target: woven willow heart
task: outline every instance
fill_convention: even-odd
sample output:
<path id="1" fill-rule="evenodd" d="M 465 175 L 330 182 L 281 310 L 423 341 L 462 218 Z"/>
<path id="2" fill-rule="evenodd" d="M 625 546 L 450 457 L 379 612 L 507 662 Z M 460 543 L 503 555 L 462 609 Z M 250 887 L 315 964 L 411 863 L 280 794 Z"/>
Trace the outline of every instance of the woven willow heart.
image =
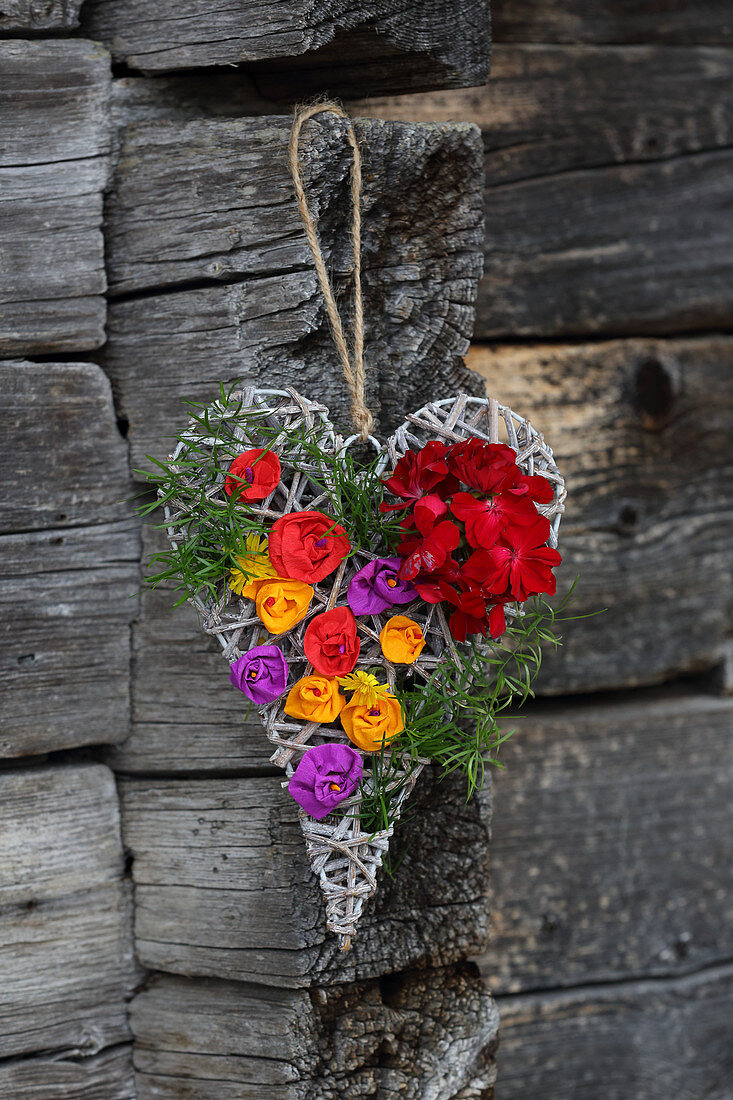
<path id="1" fill-rule="evenodd" d="M 246 388 L 210 405 L 203 419 L 192 420 L 169 462 L 190 494 L 201 492 L 227 506 L 223 473 L 212 482 L 213 454 L 224 445 L 232 455 L 250 448 L 269 447 L 281 458 L 281 481 L 266 499 L 249 505 L 253 515 L 269 526 L 285 513 L 307 510 L 331 511 L 329 493 L 322 490 L 332 477 L 327 463 L 321 466 L 313 454 L 338 455 L 348 445 L 335 433 L 326 408 L 293 391 Z M 543 439 L 527 421 L 496 402 L 463 395 L 429 404 L 408 417 L 380 450 L 382 471 L 391 471 L 407 449 L 418 449 L 431 439 L 452 443 L 472 437 L 509 444 L 517 454 L 517 463 L 526 474 L 542 474 L 554 487 L 554 500 L 538 510 L 552 521 L 549 545 L 555 547 L 565 496 L 564 482 Z M 372 833 L 364 832 L 358 815 L 359 791 L 321 822 L 300 811 L 300 821 L 311 866 L 319 878 L 325 901 L 327 926 L 348 948 L 366 900 L 376 891 L 377 878 L 394 826 Z M 357 571 L 379 555 L 361 549 L 342 562 L 336 572 L 313 586 L 315 591 L 307 616 L 289 631 L 274 638 L 266 632 L 251 600 L 235 595 L 223 581 L 215 598 L 193 597 L 204 631 L 218 639 L 224 657 L 229 664 L 255 646 L 275 641 L 289 663 L 289 685 L 312 672 L 302 646 L 307 626 L 318 613 L 346 604 L 348 583 Z M 269 740 L 275 747 L 271 760 L 291 776 L 308 747 L 326 742 L 350 743 L 342 729 L 290 718 L 283 710 L 285 695 L 258 710 Z M 450 633 L 443 607 L 418 599 L 398 609 L 420 625 L 427 643 L 407 673 L 418 686 L 429 678 L 444 657 L 446 649 L 460 650 Z M 395 691 L 396 669 L 383 655 L 378 636 L 394 608 L 380 613 L 356 618 L 361 647 L 355 670 L 383 669 L 389 688 Z M 393 817 L 396 821 L 427 759 L 406 767 L 396 752 L 392 755 Z M 196 534 L 191 524 L 180 526 L 181 516 L 190 515 L 190 503 L 169 499 L 165 510 L 169 536 L 174 549 Z M 293 437 L 303 432 L 311 445 L 306 455 Z"/>

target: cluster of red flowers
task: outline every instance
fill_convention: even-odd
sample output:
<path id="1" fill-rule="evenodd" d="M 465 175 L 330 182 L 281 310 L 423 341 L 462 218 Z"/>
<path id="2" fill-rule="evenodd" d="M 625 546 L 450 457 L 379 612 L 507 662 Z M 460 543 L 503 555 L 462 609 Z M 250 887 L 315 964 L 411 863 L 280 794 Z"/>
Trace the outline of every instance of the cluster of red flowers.
<path id="1" fill-rule="evenodd" d="M 408 509 L 401 521 L 403 536 L 397 551 L 403 560 L 398 574 L 413 584 L 422 598 L 431 603 L 446 602 L 453 607 L 448 624 L 455 639 L 464 642 L 469 634 L 500 636 L 506 628 L 504 604 L 523 601 L 535 593 L 555 593 L 553 570 L 561 561 L 560 553 L 546 545 L 550 534 L 550 521 L 538 513 L 537 504 L 551 503 L 555 492 L 546 477 L 525 475 L 517 465 L 515 451 L 503 444 L 489 444 L 476 437 L 450 446 L 432 440 L 417 452 L 408 450 L 384 485 L 399 501 L 380 505 L 383 512 Z"/>

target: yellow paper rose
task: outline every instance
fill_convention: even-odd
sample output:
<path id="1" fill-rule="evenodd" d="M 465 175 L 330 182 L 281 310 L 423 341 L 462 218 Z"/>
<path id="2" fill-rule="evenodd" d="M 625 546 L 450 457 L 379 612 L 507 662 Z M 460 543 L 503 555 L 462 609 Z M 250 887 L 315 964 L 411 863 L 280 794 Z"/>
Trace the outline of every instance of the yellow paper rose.
<path id="1" fill-rule="evenodd" d="M 277 578 L 265 579 L 258 584 L 256 596 L 256 612 L 265 627 L 272 634 L 278 635 L 288 630 L 303 619 L 307 612 L 315 590 L 309 585 L 300 581 Z"/>
<path id="2" fill-rule="evenodd" d="M 367 752 L 378 751 L 404 729 L 401 708 L 398 698 L 391 694 L 385 694 L 371 706 L 360 702 L 354 697 L 343 709 L 340 716 L 343 727 L 349 738 L 357 747 Z"/>
<path id="3" fill-rule="evenodd" d="M 315 674 L 301 679 L 290 689 L 284 708 L 285 713 L 293 717 L 311 722 L 326 723 L 333 722 L 341 712 L 346 701 L 341 693 L 336 679 Z"/>
<path id="4" fill-rule="evenodd" d="M 401 615 L 395 615 L 388 620 L 379 635 L 381 645 L 384 656 L 391 662 L 399 664 L 413 664 L 426 644 L 422 629 L 417 623 L 408 617 Z"/>
<path id="5" fill-rule="evenodd" d="M 271 579 L 277 576 L 276 571 L 270 560 L 268 549 L 268 539 L 255 533 L 251 533 L 246 536 L 244 552 L 240 555 L 235 555 L 235 560 L 239 567 L 230 571 L 229 587 L 235 593 L 249 599 L 255 599 L 260 583 L 265 579 Z"/>

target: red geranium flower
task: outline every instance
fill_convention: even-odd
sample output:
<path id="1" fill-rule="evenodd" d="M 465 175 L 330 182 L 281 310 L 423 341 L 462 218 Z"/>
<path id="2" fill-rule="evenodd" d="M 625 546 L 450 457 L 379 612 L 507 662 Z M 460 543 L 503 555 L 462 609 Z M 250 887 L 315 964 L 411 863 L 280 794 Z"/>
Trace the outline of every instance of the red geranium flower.
<path id="1" fill-rule="evenodd" d="M 460 642 L 465 642 L 468 634 L 480 634 L 485 637 L 488 625 L 485 600 L 478 589 L 472 586 L 457 594 L 456 610 L 451 614 L 449 621 L 449 627 L 454 638 Z"/>
<path id="2" fill-rule="evenodd" d="M 532 500 L 525 496 L 518 497 L 511 493 L 502 493 L 488 499 L 478 499 L 470 494 L 461 492 L 454 495 L 450 507 L 453 514 L 464 522 L 468 541 L 474 547 L 490 548 L 496 543 L 502 531 L 512 524 L 531 524 L 537 517 L 537 512 Z"/>
<path id="3" fill-rule="evenodd" d="M 554 497 L 554 488 L 546 477 L 539 475 L 529 475 L 521 474 L 516 483 L 506 490 L 512 494 L 539 503 L 550 503 Z"/>
<path id="4" fill-rule="evenodd" d="M 315 616 L 305 631 L 303 646 L 306 657 L 317 672 L 328 677 L 343 676 L 352 671 L 358 659 L 360 650 L 360 640 L 357 634 L 357 622 L 350 608 L 341 606 Z"/>
<path id="5" fill-rule="evenodd" d="M 352 548 L 345 530 L 325 514 L 312 510 L 289 513 L 283 516 L 274 523 L 270 532 L 268 548 L 271 562 L 280 577 L 302 581 L 311 584 L 323 579 L 335 570 Z"/>
<path id="6" fill-rule="evenodd" d="M 426 494 L 436 490 L 440 496 L 448 496 L 459 487 L 456 479 L 449 474 L 446 459 L 447 449 L 445 445 L 437 441 L 430 441 L 418 452 L 408 450 L 398 462 L 391 477 L 383 481 L 384 486 L 394 495 L 403 499 L 404 503 L 390 504 L 380 503 L 380 511 L 386 512 L 406 507 L 408 502 L 417 501 Z"/>
<path id="7" fill-rule="evenodd" d="M 546 518 L 539 517 L 533 525 L 511 527 L 505 531 L 498 545 L 488 550 L 479 549 L 472 554 L 463 571 L 468 577 L 483 578 L 480 582 L 484 593 L 502 595 L 508 590 L 514 600 L 524 601 L 531 594 L 542 593 L 554 594 L 557 583 L 551 570 L 562 561 L 559 552 L 545 545 L 549 536 L 550 524 Z"/>
<path id="8" fill-rule="evenodd" d="M 455 603 L 457 596 L 455 585 L 459 582 L 461 573 L 459 564 L 450 556 L 440 568 L 428 574 L 420 574 L 411 582 L 422 599 L 431 604 L 436 604 L 446 600 Z"/>
<path id="9" fill-rule="evenodd" d="M 231 463 L 225 482 L 225 491 L 230 498 L 233 494 L 237 500 L 246 501 L 262 500 L 270 494 L 279 483 L 281 475 L 281 465 L 278 457 L 274 452 L 264 449 L 251 449 L 240 454 Z"/>
<path id="10" fill-rule="evenodd" d="M 512 448 L 504 444 L 490 444 L 476 437 L 451 446 L 447 460 L 448 468 L 461 482 L 487 495 L 493 495 L 514 484 L 522 473 L 516 463 L 516 454 Z"/>
<path id="11" fill-rule="evenodd" d="M 420 572 L 431 573 L 443 565 L 460 542 L 460 533 L 455 524 L 449 521 L 436 522 L 447 510 L 447 505 L 437 495 L 429 495 L 417 502 L 414 509 L 413 518 L 417 531 L 408 532 L 398 548 L 398 553 L 406 559 L 400 567 L 399 576 L 404 579 L 413 580 Z"/>

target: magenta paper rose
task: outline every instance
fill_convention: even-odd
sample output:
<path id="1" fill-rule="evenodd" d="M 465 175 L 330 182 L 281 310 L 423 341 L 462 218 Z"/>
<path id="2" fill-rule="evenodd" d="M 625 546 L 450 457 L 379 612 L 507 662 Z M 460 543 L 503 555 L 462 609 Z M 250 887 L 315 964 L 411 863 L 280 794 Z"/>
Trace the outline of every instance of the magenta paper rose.
<path id="1" fill-rule="evenodd" d="M 397 604 L 408 604 L 418 595 L 412 584 L 398 576 L 401 558 L 379 558 L 369 563 L 357 572 L 349 583 L 347 597 L 348 603 L 355 615 L 377 614 Z"/>
<path id="2" fill-rule="evenodd" d="M 323 819 L 341 802 L 355 792 L 360 782 L 363 772 L 361 757 L 357 751 L 345 745 L 337 743 L 326 743 L 311 748 L 306 751 L 289 782 L 289 793 L 309 815 L 317 820 Z"/>
<path id="3" fill-rule="evenodd" d="M 265 645 L 251 648 L 231 665 L 230 681 L 258 706 L 272 702 L 282 694 L 286 688 L 288 675 L 288 664 L 281 650 L 276 645 Z"/>

